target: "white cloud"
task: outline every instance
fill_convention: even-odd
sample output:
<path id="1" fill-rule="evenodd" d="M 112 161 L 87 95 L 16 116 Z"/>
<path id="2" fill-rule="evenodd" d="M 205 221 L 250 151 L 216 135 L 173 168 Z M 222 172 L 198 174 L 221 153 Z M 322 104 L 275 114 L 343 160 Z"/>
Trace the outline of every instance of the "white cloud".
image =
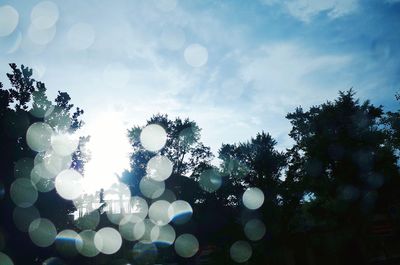
<path id="1" fill-rule="evenodd" d="M 253 56 L 244 58 L 240 72 L 243 79 L 248 83 L 252 83 L 256 93 L 255 100 L 262 100 L 262 105 L 268 104 L 268 109 L 278 112 L 287 111 L 300 103 L 305 104 L 312 104 L 316 100 L 320 100 L 325 98 L 326 89 L 338 85 L 325 83 L 322 88 L 315 80 L 321 77 L 333 75 L 344 67 L 351 61 L 351 57 L 346 55 L 321 55 L 311 51 L 295 43 L 278 43 L 262 46 Z M 260 105 L 260 110 L 264 107 Z"/>
<path id="2" fill-rule="evenodd" d="M 309 22 L 312 18 L 316 16 L 322 12 L 326 12 L 328 16 L 332 19 L 348 15 L 354 12 L 358 9 L 358 0 L 285 0 L 281 1 L 271 0 L 262 0 L 262 3 L 269 5 L 277 4 L 281 4 L 287 11 L 290 14 L 294 17 L 304 22 Z M 397 0 L 387 0 L 390 1 L 399 1 Z"/>
<path id="3" fill-rule="evenodd" d="M 328 99 L 333 99 L 337 96 L 338 90 L 344 90 L 350 86 L 348 79 L 339 74 L 352 62 L 352 56 L 340 54 L 319 54 L 296 43 L 284 42 L 264 45 L 250 54 L 237 55 L 237 60 L 241 62 L 238 70 L 239 78 L 250 87 L 246 93 L 251 96 L 251 102 L 244 106 L 245 110 L 235 119 L 248 124 L 254 132 L 247 137 L 255 136 L 255 132 L 263 130 L 271 133 L 274 138 L 279 139 L 279 147 L 284 148 L 289 146 L 291 142 L 287 135 L 290 129 L 290 124 L 285 118 L 286 114 L 300 105 L 307 108 L 312 105 L 321 103 Z M 320 80 L 325 78 L 334 82 L 324 82 Z M 247 133 L 251 133 L 249 129 L 240 128 Z"/>
<path id="4" fill-rule="evenodd" d="M 247 140 L 263 130 L 270 133 L 278 139 L 281 146 L 288 145 L 289 122 L 284 118 L 285 114 L 300 104 L 307 106 L 311 104 L 318 104 L 337 95 L 337 90 L 346 88 L 346 83 L 338 78 L 331 82 L 316 82 L 317 78 L 331 77 L 347 65 L 351 58 L 344 55 L 319 54 L 295 43 L 289 43 L 284 40 L 279 43 L 263 45 L 256 40 L 248 38 L 251 26 L 235 25 L 218 17 L 213 9 L 203 11 L 189 12 L 178 5 L 173 14 L 162 12 L 152 7 L 152 2 L 142 2 L 136 5 L 96 5 L 92 15 L 84 16 L 86 22 L 92 23 L 96 34 L 95 43 L 86 52 L 76 53 L 64 48 L 65 35 L 62 30 L 69 30 L 60 26 L 57 39 L 52 48 L 45 51 L 43 59 L 47 69 L 44 79 L 49 88 L 67 88 L 75 104 L 87 110 L 84 117 L 88 124 L 98 116 L 99 110 L 116 107 L 124 110 L 124 119 L 130 124 L 144 124 L 145 120 L 155 113 L 167 113 L 171 116 L 189 117 L 197 122 L 202 129 L 204 143 L 212 147 L 215 153 L 222 142 L 229 143 Z M 266 4 L 277 4 L 281 1 L 290 13 L 299 19 L 306 21 L 321 12 L 327 12 L 330 17 L 338 17 L 354 11 L 357 1 L 353 0 L 342 1 L 324 0 L 300 0 L 296 2 L 287 0 L 264 0 Z M 191 43 L 200 43 L 209 49 L 209 61 L 202 69 L 194 69 L 184 62 L 183 49 Z M 171 51 L 160 38 L 166 29 L 181 29 L 184 34 L 185 41 L 180 49 Z M 115 80 L 111 85 L 119 84 L 114 88 L 105 82 L 102 74 L 111 72 L 105 70 L 110 63 L 115 66 L 117 62 L 120 70 L 113 74 Z M 82 21 L 75 12 L 65 12 L 65 21 Z M 76 10 L 76 6 L 66 2 L 71 10 Z M 56 94 L 56 89 L 48 92 Z M 104 78 L 109 81 L 109 74 Z"/>

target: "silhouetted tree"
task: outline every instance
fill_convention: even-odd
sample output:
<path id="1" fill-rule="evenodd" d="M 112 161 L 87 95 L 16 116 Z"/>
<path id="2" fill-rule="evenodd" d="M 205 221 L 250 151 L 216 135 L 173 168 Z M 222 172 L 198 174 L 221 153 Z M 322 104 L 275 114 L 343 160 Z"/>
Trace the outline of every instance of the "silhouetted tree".
<path id="1" fill-rule="evenodd" d="M 204 192 L 200 188 L 197 181 L 200 174 L 206 168 L 211 168 L 210 163 L 213 157 L 209 147 L 206 147 L 200 140 L 200 129 L 196 123 L 188 119 L 177 118 L 173 120 L 166 115 L 157 114 L 150 118 L 144 126 L 137 126 L 131 129 L 128 133 L 131 144 L 133 148 L 131 156 L 131 169 L 122 174 L 121 179 L 124 183 L 128 184 L 133 194 L 141 194 L 139 186 L 140 180 L 147 175 L 146 169 L 148 161 L 153 157 L 157 155 L 162 155 L 168 157 L 173 164 L 173 170 L 171 176 L 165 180 L 165 187 L 173 192 L 178 200 L 184 200 L 191 204 L 194 214 L 189 222 L 183 225 L 175 226 L 177 233 L 181 233 L 182 231 L 195 233 L 199 237 L 201 233 L 200 223 L 199 219 L 205 213 L 199 211 L 198 205 L 200 201 L 199 199 L 204 198 Z M 152 152 L 145 149 L 140 140 L 140 135 L 144 127 L 152 124 L 156 124 L 161 126 L 165 131 L 167 135 L 166 143 L 163 148 L 157 152 Z M 163 251 L 158 260 L 160 262 L 186 262 L 174 254 L 173 250 L 169 249 Z M 148 199 L 150 205 L 152 200 Z"/>
<path id="2" fill-rule="evenodd" d="M 32 74 L 32 69 L 29 68 L 22 65 L 20 70 L 16 64 L 9 64 L 13 72 L 7 75 L 11 83 L 12 87 L 8 90 L 10 94 L 11 98 L 11 103 L 15 103 L 15 109 L 18 110 L 22 109 L 27 111 L 28 107 L 27 103 L 30 101 L 32 93 L 35 91 L 34 84 L 34 80 L 31 78 Z"/>
<path id="3" fill-rule="evenodd" d="M 282 171 L 285 166 L 285 154 L 275 149 L 276 141 L 268 134 L 264 132 L 258 134 L 247 142 L 235 144 L 224 144 L 219 151 L 219 157 L 222 161 L 221 170 L 223 177 L 223 185 L 216 195 L 222 200 L 225 205 L 230 206 L 230 214 L 227 218 L 236 222 L 230 221 L 228 230 L 224 230 L 227 234 L 231 234 L 231 239 L 227 242 L 220 242 L 228 252 L 230 246 L 228 242 L 233 242 L 238 239 L 245 238 L 243 230 L 246 222 L 254 218 L 260 219 L 265 225 L 268 232 L 266 236 L 260 241 L 253 245 L 254 249 L 254 254 L 250 264 L 271 263 L 275 258 L 280 245 L 279 238 L 281 231 L 281 199 Z M 260 209 L 254 210 L 250 210 L 246 209 L 242 202 L 242 196 L 244 192 L 248 187 L 256 187 L 262 190 L 265 196 L 263 204 Z"/>
<path id="4" fill-rule="evenodd" d="M 233 187 L 239 187 L 233 191 L 227 194 L 240 194 L 248 187 L 258 187 L 263 190 L 266 195 L 269 196 L 267 200 L 277 204 L 280 184 L 281 171 L 285 165 L 285 157 L 283 153 L 275 150 L 276 142 L 269 134 L 263 132 L 258 134 L 248 142 L 235 144 L 224 144 L 219 151 L 219 157 L 222 161 L 221 170 L 224 176 L 225 182 Z M 234 204 L 239 205 L 241 198 L 237 198 Z M 228 204 L 233 202 L 227 202 Z"/>
<path id="5" fill-rule="evenodd" d="M 163 155 L 169 158 L 173 164 L 173 171 L 171 177 L 166 180 L 167 187 L 174 191 L 179 198 L 186 200 L 191 203 L 194 203 L 195 197 L 192 192 L 197 185 L 195 182 L 203 168 L 208 167 L 213 156 L 209 148 L 200 142 L 200 129 L 195 122 L 188 119 L 183 120 L 179 118 L 173 120 L 169 119 L 167 115 L 158 114 L 150 118 L 145 126 L 141 127 L 137 126 L 129 130 L 129 138 L 133 149 L 131 157 L 131 172 L 125 172 L 123 176 L 123 180 L 130 185 L 135 192 L 139 192 L 138 185 L 142 177 L 146 175 L 146 169 L 147 163 L 151 158 L 157 154 Z M 167 138 L 165 146 L 157 153 L 144 149 L 140 141 L 140 134 L 142 129 L 146 126 L 151 124 L 157 124 L 164 128 L 167 134 Z"/>
<path id="6" fill-rule="evenodd" d="M 384 130 L 387 135 L 387 144 L 391 146 L 397 153 L 397 155 L 399 155 L 400 147 L 400 110 L 393 112 L 394 111 L 389 111 L 383 116 L 382 121 L 382 122 L 384 126 Z M 396 98 L 398 102 L 400 99 L 400 95 L 396 93 Z"/>
<path id="7" fill-rule="evenodd" d="M 388 215 L 388 209 L 393 202 L 398 201 L 398 191 L 400 187 L 397 160 L 390 146 L 386 144 L 386 135 L 381 129 L 380 119 L 383 115 L 382 108 L 373 106 L 369 101 L 360 104 L 358 100 L 354 99 L 354 92 L 351 90 L 346 92 L 340 92 L 339 98 L 332 102 L 328 102 L 318 106 L 311 107 L 309 111 L 305 111 L 301 108 L 287 115 L 293 126 L 290 135 L 295 142 L 293 148 L 289 150 L 289 169 L 286 180 L 288 187 L 287 198 L 296 204 L 301 194 L 303 202 L 300 210 L 301 214 L 291 220 L 298 222 L 293 226 L 303 232 L 314 233 L 312 237 L 314 252 L 325 264 L 336 264 L 340 263 L 361 264 L 366 262 L 367 254 L 366 242 L 370 234 L 369 230 L 374 218 L 378 213 Z M 294 196 L 289 196 L 292 189 Z"/>
<path id="8" fill-rule="evenodd" d="M 180 226 L 174 224 L 177 234 L 194 233 L 200 241 L 199 254 L 190 260 L 177 257 L 171 248 L 160 248 L 158 262 L 177 262 L 181 264 L 201 264 L 201 255 L 211 249 L 213 254 L 208 256 L 206 262 L 233 264 L 229 254 L 231 244 L 238 240 L 246 240 L 244 229 L 246 222 L 255 218 L 264 222 L 267 231 L 264 237 L 251 243 L 253 251 L 252 258 L 245 264 L 365 264 L 379 251 L 386 253 L 385 243 L 391 246 L 400 246 L 398 233 L 400 228 L 400 176 L 398 164 L 400 148 L 400 111 L 384 113 L 383 108 L 374 106 L 368 101 L 361 103 L 355 97 L 354 91 L 340 92 L 337 99 L 311 108 L 306 111 L 300 107 L 287 115 L 292 125 L 290 135 L 295 144 L 285 152 L 276 151 L 276 141 L 267 133 L 261 132 L 249 141 L 222 145 L 218 153 L 220 166 L 213 165 L 213 153 L 200 140 L 201 130 L 193 120 L 179 118 L 171 119 L 166 115 L 157 114 L 150 118 L 144 126 L 137 126 L 128 131 L 131 147 L 130 168 L 121 175 L 120 180 L 129 185 L 133 195 L 141 194 L 139 183 L 147 173 L 147 163 L 155 155 L 167 156 L 173 164 L 172 174 L 164 183 L 179 199 L 188 201 L 195 212 L 189 222 Z M 59 91 L 54 101 L 48 99 L 45 85 L 33 79 L 31 69 L 10 64 L 13 73 L 7 74 L 12 87 L 6 90 L 0 82 L 0 225 L 0 250 L 10 254 L 16 264 L 42 262 L 45 258 L 58 255 L 54 248 L 39 248 L 32 243 L 28 235 L 17 230 L 12 216 L 15 207 L 9 193 L 15 175 L 29 178 L 37 153 L 29 148 L 26 141 L 26 132 L 30 125 L 36 122 L 45 122 L 50 125 L 55 133 L 75 133 L 83 124 L 81 117 L 83 110 L 75 108 L 68 93 Z M 59 230 L 75 227 L 66 215 L 75 210 L 71 202 L 62 198 L 53 190 L 46 193 L 41 193 L 35 205 L 40 211 L 41 216 L 52 220 Z M 141 143 L 140 136 L 143 129 L 150 124 L 159 124 L 167 134 L 166 145 L 156 152 L 146 150 Z M 93 260 L 79 256 L 68 260 L 76 264 L 120 264 L 132 258 L 132 242 L 124 242 L 123 249 L 111 256 L 99 255 Z M 241 197 L 248 187 L 257 187 L 263 191 L 265 201 L 259 209 L 251 210 L 246 208 Z M 88 156 L 84 146 L 90 137 L 82 137 L 77 150 L 73 153 L 71 167 L 82 172 Z M 382 220 L 391 226 L 388 233 L 383 236 L 372 233 L 377 220 Z M 101 225 L 111 225 L 103 214 Z M 4 248 L 1 241 L 3 233 L 7 240 Z M 24 168 L 15 167 L 23 158 Z M 100 200 L 104 203 L 104 193 L 100 192 Z M 154 200 L 147 199 L 149 205 Z"/>
<path id="9" fill-rule="evenodd" d="M 37 153 L 29 148 L 26 141 L 26 133 L 30 125 L 36 122 L 45 122 L 52 126 L 54 132 L 74 132 L 83 124 L 79 117 L 84 113 L 78 107 L 75 112 L 71 111 L 73 106 L 70 102 L 69 94 L 60 91 L 54 103 L 47 99 L 46 88 L 44 84 L 32 78 L 32 69 L 22 66 L 18 68 L 16 64 L 10 64 L 13 73 L 7 74 L 11 87 L 5 90 L 0 83 L 0 144 L 1 148 L 0 161 L 0 179 L 3 183 L 6 195 L 1 202 L 1 222 L 6 233 L 7 243 L 6 250 L 13 258 L 15 264 L 31 263 L 35 260 L 42 260 L 56 254 L 52 248 L 38 248 L 31 241 L 27 233 L 23 233 L 15 228 L 13 217 L 13 211 L 16 207 L 10 197 L 10 186 L 17 176 L 31 179 L 31 170 L 34 166 L 34 159 Z M 51 220 L 59 230 L 73 227 L 68 215 L 75 209 L 71 201 L 63 200 L 54 189 L 45 193 L 40 193 L 34 206 L 40 211 L 40 216 Z M 81 171 L 87 158 L 83 150 L 87 138 L 83 137 L 80 141 L 79 148 L 73 155 L 71 167 Z M 24 163 L 24 168 L 17 168 L 17 162 L 22 159 Z M 56 123 L 63 121 L 62 125 Z"/>

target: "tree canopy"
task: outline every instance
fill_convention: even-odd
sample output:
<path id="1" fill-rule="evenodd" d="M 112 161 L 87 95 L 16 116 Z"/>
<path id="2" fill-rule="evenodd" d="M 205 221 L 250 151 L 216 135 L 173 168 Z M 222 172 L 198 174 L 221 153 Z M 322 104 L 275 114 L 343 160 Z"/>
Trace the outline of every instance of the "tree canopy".
<path id="1" fill-rule="evenodd" d="M 275 139 L 267 132 L 268 128 L 246 141 L 222 144 L 216 155 L 202 142 L 201 129 L 196 122 L 187 118 L 172 118 L 165 114 L 156 114 L 148 119 L 145 124 L 135 126 L 125 132 L 131 145 L 130 168 L 118 176 L 119 181 L 109 190 L 98 191 L 95 196 L 96 202 L 90 195 L 74 200 L 63 197 L 61 191 L 54 188 L 56 177 L 67 169 L 85 176 L 85 164 L 91 159 L 85 147 L 91 136 L 81 137 L 73 148 L 67 148 L 68 137 L 84 125 L 81 119 L 84 110 L 74 106 L 68 93 L 59 91 L 54 101 L 48 98 L 45 84 L 32 78 L 32 69 L 10 63 L 9 88 L 0 83 L 0 181 L 0 250 L 12 257 L 15 264 L 40 263 L 52 256 L 55 262 L 64 261 L 69 264 L 220 264 L 371 264 L 381 258 L 395 262 L 400 253 L 400 230 L 399 111 L 386 112 L 382 106 L 376 106 L 369 101 L 360 102 L 353 89 L 340 93 L 336 99 L 308 108 L 299 107 L 286 116 L 292 127 L 289 135 L 294 143 L 285 150 L 279 150 Z M 90 202 L 87 211 L 75 221 L 71 216 L 85 200 Z M 53 234 L 61 231 L 77 236 L 69 243 Z M 96 246 L 96 234 L 105 233 L 102 243 L 106 248 Z M 115 239 L 120 239 L 120 246 L 111 252 Z M 43 230 L 38 238 L 31 232 L 36 229 Z M 48 236 L 55 236 L 49 244 L 45 242 Z M 78 185 L 71 185 L 69 190 L 79 189 Z"/>

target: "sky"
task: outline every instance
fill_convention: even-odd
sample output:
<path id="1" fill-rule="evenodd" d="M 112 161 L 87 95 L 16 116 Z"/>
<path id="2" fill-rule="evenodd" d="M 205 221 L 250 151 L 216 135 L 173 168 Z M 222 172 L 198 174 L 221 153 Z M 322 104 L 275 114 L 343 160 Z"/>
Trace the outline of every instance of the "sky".
<path id="1" fill-rule="evenodd" d="M 86 110 L 83 118 L 87 125 L 99 123 L 107 113 L 116 112 L 126 128 L 136 125 L 144 125 L 146 120 L 156 113 L 166 113 L 172 118 L 178 116 L 195 120 L 202 129 L 202 141 L 216 153 L 222 144 L 247 141 L 261 131 L 269 132 L 277 140 L 279 149 L 289 147 L 291 142 L 288 136 L 290 124 L 285 115 L 299 106 L 307 108 L 336 98 L 339 90 L 354 88 L 361 100 L 370 99 L 375 105 L 384 105 L 387 110 L 398 109 L 394 94 L 399 90 L 400 68 L 400 0 L 390 0 L 195 0 L 191 1 L 175 0 L 142 1 L 134 0 L 90 0 L 16 1 L 0 0 L 0 80 L 8 87 L 5 75 L 9 70 L 8 63 L 13 62 L 34 68 L 34 78 L 46 83 L 50 98 L 54 98 L 59 90 L 69 93 L 74 104 Z"/>

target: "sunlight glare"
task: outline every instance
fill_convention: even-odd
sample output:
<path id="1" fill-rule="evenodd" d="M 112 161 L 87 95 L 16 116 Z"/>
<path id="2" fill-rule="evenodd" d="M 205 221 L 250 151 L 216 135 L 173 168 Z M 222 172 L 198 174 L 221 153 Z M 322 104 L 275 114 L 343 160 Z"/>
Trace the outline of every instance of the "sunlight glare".
<path id="1" fill-rule="evenodd" d="M 122 120 L 121 114 L 114 112 L 108 112 L 97 116 L 100 117 L 91 124 L 87 124 L 88 135 L 90 135 L 90 140 L 87 146 L 91 157 L 90 161 L 86 164 L 85 168 L 83 185 L 85 193 L 93 193 L 100 190 L 101 188 L 105 189 L 109 188 L 113 184 L 118 182 L 117 174 L 121 174 L 123 170 L 129 168 L 129 160 L 130 144 L 127 135 L 127 129 Z"/>

